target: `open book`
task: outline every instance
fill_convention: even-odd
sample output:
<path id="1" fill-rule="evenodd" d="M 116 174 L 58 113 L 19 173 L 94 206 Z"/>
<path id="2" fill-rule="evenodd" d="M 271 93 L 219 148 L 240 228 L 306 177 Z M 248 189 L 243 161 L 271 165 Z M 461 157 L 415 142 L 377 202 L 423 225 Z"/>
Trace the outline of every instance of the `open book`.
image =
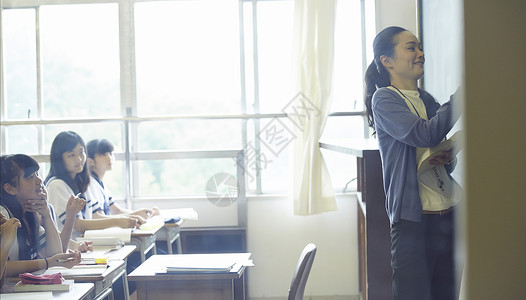
<path id="1" fill-rule="evenodd" d="M 464 131 L 460 130 L 453 134 L 450 138 L 443 141 L 436 146 L 432 148 L 428 148 L 423 154 L 418 162 L 418 173 L 424 172 L 434 167 L 430 162 L 431 159 L 438 154 L 443 151 L 452 151 L 452 157 L 454 157 L 463 149 L 464 145 Z"/>
<path id="2" fill-rule="evenodd" d="M 123 228 L 113 227 L 100 230 L 86 230 L 83 238 L 77 238 L 77 241 L 92 241 L 94 246 L 103 246 L 122 247 L 123 243 L 130 242 L 132 229 L 130 228 Z"/>

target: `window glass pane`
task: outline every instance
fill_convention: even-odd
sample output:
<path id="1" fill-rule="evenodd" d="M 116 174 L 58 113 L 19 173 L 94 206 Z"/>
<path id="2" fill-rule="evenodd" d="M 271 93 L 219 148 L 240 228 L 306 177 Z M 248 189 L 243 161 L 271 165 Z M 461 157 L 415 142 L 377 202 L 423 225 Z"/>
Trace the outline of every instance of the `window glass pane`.
<path id="1" fill-rule="evenodd" d="M 289 179 L 290 170 L 288 164 L 290 147 L 292 147 L 295 138 L 293 131 L 292 124 L 285 118 L 271 118 L 252 121 L 248 123 L 248 132 L 256 132 L 254 127 L 256 122 L 260 123 L 258 132 L 254 135 L 249 136 L 247 144 L 242 148 L 245 152 L 245 164 L 244 168 L 247 181 L 247 190 L 252 193 L 260 193 L 257 189 L 257 174 L 258 168 L 261 172 L 261 189 L 263 193 L 281 193 L 286 192 L 290 188 L 289 183 Z M 256 151 L 260 148 L 260 152 Z"/>
<path id="2" fill-rule="evenodd" d="M 7 114 L 7 119 L 33 119 L 37 117 L 37 85 L 35 23 L 35 9 L 7 9 L 2 11 L 2 33 L 4 73 L 5 95 Z"/>
<path id="3" fill-rule="evenodd" d="M 259 86 L 259 103 L 261 113 L 267 113 L 280 112 L 288 103 L 293 98 L 297 92 L 292 90 L 291 73 L 291 50 L 293 39 L 294 1 L 265 1 L 257 3 L 258 21 L 258 64 Z"/>
<path id="4" fill-rule="evenodd" d="M 375 7 L 375 1 L 365 1 L 365 22 L 366 30 L 365 34 L 366 44 L 365 42 L 366 48 L 366 59 L 367 65 L 371 63 L 373 59 L 373 41 L 376 35 L 376 30 Z"/>
<path id="5" fill-rule="evenodd" d="M 30 155 L 38 154 L 38 134 L 37 127 L 32 125 L 26 125 L 24 126 L 10 126 L 6 128 L 7 141 L 6 146 L 7 153 L 13 154 L 20 153 Z"/>
<path id="6" fill-rule="evenodd" d="M 190 196 L 206 196 L 207 184 L 216 174 L 225 173 L 236 176 L 236 166 L 233 158 L 213 159 L 206 159 L 156 160 L 139 161 L 139 175 L 140 187 L 139 196 Z"/>
<path id="7" fill-rule="evenodd" d="M 52 142 L 59 133 L 63 131 L 73 131 L 81 136 L 85 143 L 88 143 L 91 139 L 102 138 L 108 139 L 115 147 L 115 152 L 122 152 L 122 127 L 121 123 L 105 122 L 102 123 L 67 124 L 49 125 L 45 126 L 44 133 L 44 154 L 49 154 L 51 149 Z"/>
<path id="8" fill-rule="evenodd" d="M 42 7 L 40 21 L 41 38 L 43 91 L 43 100 L 46 118 L 63 118 L 116 116 L 120 114 L 120 90 L 118 9 L 117 4 L 91 4 L 87 5 L 55 5 Z"/>
<path id="9" fill-rule="evenodd" d="M 107 171 L 103 179 L 104 184 L 106 188 L 110 191 L 114 199 L 119 198 L 123 198 L 125 194 L 124 191 L 125 186 L 124 185 L 125 175 L 124 177 L 125 171 L 125 165 L 123 161 L 117 160 L 112 163 L 112 170 Z"/>
<path id="10" fill-rule="evenodd" d="M 239 21 L 237 1 L 208 0 L 206 1 L 184 1 L 135 3 L 135 33 L 138 115 L 162 114 L 207 114 L 240 113 Z"/>
<path id="11" fill-rule="evenodd" d="M 321 151 L 328 169 L 334 189 L 336 193 L 355 191 L 357 190 L 357 184 L 356 180 L 357 174 L 356 157 L 351 155 L 325 149 L 321 149 Z"/>
<path id="12" fill-rule="evenodd" d="M 363 84 L 361 22 L 360 0 L 353 0 L 351 1 L 338 1 L 336 21 L 335 36 L 334 68 L 333 83 L 333 98 L 331 108 L 331 112 L 352 111 L 363 111 Z"/>
<path id="13" fill-rule="evenodd" d="M 363 139 L 364 135 L 364 118 L 360 116 L 334 116 L 328 118 L 323 131 L 321 140 L 340 139 Z"/>
<path id="14" fill-rule="evenodd" d="M 138 128 L 139 136 L 139 151 L 162 150 L 177 150 L 200 149 L 241 149 L 241 120 L 200 120 L 184 120 L 164 121 L 146 122 L 140 123 Z"/>

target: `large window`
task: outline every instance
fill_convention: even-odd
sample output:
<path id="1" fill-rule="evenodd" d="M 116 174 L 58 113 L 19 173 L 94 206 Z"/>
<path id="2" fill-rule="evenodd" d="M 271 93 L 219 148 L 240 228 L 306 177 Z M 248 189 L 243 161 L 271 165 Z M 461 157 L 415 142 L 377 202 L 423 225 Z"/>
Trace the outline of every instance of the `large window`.
<path id="1" fill-rule="evenodd" d="M 79 4 L 57 0 L 4 0 L 2 4 L 2 99 L 2 136 L 1 153 L 25 153 L 39 158 L 46 174 L 48 166 L 46 161 L 53 139 L 60 131 L 73 130 L 80 134 L 86 142 L 95 138 L 106 138 L 114 143 L 118 166 L 104 179 L 117 198 L 151 198 L 206 197 L 206 183 L 217 173 L 236 174 L 236 168 L 244 170 L 248 194 L 289 193 L 289 156 L 286 148 L 278 153 L 270 151 L 258 142 L 258 136 L 271 121 L 288 118 L 282 111 L 298 92 L 292 89 L 291 54 L 293 36 L 294 1 L 193 0 L 183 1 L 116 1 L 86 0 Z M 328 119 L 323 138 L 363 138 L 366 132 L 362 102 L 362 77 L 366 56 L 363 45 L 370 26 L 365 27 L 373 10 L 367 8 L 371 0 L 340 0 L 337 6 L 333 114 Z M 337 189 L 342 189 L 356 174 L 353 157 L 327 155 L 326 159 Z M 226 153 L 245 150 L 245 165 L 239 166 L 232 155 Z"/>

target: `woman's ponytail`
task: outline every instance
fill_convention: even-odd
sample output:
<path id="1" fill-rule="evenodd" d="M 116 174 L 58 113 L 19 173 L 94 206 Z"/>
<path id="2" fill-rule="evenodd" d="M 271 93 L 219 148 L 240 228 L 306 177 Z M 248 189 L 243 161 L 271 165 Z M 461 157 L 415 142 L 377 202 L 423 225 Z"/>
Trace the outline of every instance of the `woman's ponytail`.
<path id="1" fill-rule="evenodd" d="M 365 95 L 364 99 L 368 124 L 371 128 L 375 129 L 375 125 L 374 120 L 372 109 L 372 99 L 374 94 L 378 88 L 385 87 L 390 85 L 390 79 L 388 71 L 380 63 L 379 67 L 373 60 L 366 70 L 364 78 L 365 80 Z M 373 136 L 375 133 L 373 131 Z"/>
<path id="2" fill-rule="evenodd" d="M 364 100 L 366 109 L 366 113 L 368 121 L 368 125 L 375 130 L 375 124 L 372 109 L 372 99 L 374 94 L 378 88 L 385 87 L 390 85 L 390 74 L 380 61 L 380 57 L 384 55 L 388 57 L 393 57 L 394 53 L 394 49 L 397 43 L 395 40 L 395 36 L 401 32 L 406 31 L 404 28 L 393 26 L 386 28 L 379 33 L 378 33 L 373 42 L 373 46 L 374 60 L 368 67 L 365 73 L 364 79 L 365 81 L 365 87 Z M 376 135 L 376 131 L 372 133 Z"/>

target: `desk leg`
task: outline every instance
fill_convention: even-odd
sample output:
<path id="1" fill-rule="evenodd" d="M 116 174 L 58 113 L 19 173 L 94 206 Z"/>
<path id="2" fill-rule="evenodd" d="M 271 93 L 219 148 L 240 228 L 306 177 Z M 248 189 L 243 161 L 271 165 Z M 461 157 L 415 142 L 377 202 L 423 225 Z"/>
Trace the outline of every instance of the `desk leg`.
<path id="1" fill-rule="evenodd" d="M 222 299 L 225 300 L 229 300 L 234 299 L 234 280 L 223 280 L 223 292 Z"/>
<path id="2" fill-rule="evenodd" d="M 239 279 L 235 279 L 233 280 L 234 298 L 232 299 L 239 300 L 244 300 L 246 292 L 245 291 L 245 274 L 243 274 Z"/>
<path id="3" fill-rule="evenodd" d="M 177 233 L 176 239 L 177 247 L 177 252 L 178 254 L 182 254 L 182 249 L 181 240 L 180 233 Z"/>

